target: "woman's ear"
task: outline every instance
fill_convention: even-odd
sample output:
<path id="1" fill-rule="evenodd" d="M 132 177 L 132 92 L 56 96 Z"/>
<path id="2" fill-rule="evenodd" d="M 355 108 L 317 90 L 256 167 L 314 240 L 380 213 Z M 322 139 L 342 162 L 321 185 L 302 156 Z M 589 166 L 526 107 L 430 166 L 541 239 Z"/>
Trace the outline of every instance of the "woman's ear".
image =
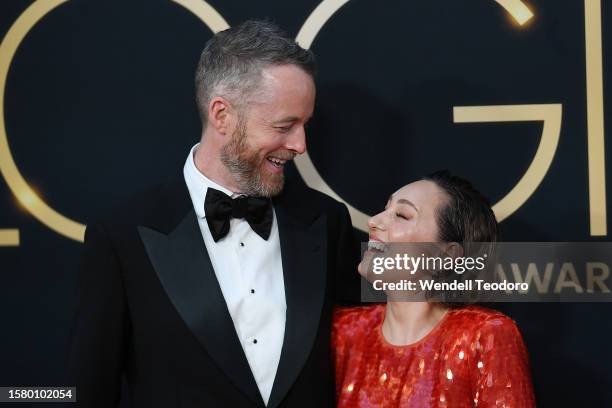
<path id="1" fill-rule="evenodd" d="M 454 258 L 463 257 L 464 255 L 464 250 L 463 246 L 456 242 L 451 242 L 446 244 L 444 249 L 443 251 L 445 256 L 447 257 Z"/>

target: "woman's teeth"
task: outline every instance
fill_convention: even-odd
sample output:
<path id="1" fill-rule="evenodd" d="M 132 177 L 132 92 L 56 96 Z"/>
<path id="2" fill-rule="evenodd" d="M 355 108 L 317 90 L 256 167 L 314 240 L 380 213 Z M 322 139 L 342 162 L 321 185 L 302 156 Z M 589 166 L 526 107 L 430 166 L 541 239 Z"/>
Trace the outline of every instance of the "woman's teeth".
<path id="1" fill-rule="evenodd" d="M 383 243 L 379 241 L 369 241 L 368 244 L 368 250 L 373 250 L 381 252 L 385 252 L 386 248 L 386 245 Z"/>
<path id="2" fill-rule="evenodd" d="M 284 166 L 287 161 L 288 160 L 283 160 L 272 157 L 268 157 L 267 160 L 271 162 L 274 166 L 280 168 Z"/>

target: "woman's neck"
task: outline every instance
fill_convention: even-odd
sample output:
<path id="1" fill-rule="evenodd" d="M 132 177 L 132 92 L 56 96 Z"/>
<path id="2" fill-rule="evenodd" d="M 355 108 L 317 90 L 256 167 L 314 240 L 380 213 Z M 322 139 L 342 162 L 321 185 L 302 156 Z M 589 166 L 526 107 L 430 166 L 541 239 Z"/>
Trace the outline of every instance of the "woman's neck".
<path id="1" fill-rule="evenodd" d="M 417 342 L 423 338 L 437 325 L 447 312 L 448 308 L 437 303 L 419 302 L 403 302 L 388 302 L 386 308 L 384 321 L 382 327 L 382 333 L 386 341 L 394 345 L 408 345 Z"/>

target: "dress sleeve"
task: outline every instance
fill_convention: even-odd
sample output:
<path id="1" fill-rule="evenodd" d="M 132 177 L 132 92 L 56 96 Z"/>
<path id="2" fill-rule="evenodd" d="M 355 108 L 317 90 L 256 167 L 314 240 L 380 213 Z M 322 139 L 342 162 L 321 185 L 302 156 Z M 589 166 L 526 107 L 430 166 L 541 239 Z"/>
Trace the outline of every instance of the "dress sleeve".
<path id="1" fill-rule="evenodd" d="M 474 340 L 475 354 L 475 361 L 471 362 L 474 371 L 473 392 L 475 407 L 509 407 L 526 408 L 535 407 L 535 402 L 529 364 L 528 354 L 520 333 L 514 322 L 508 317 L 502 316 L 490 319 L 485 322 Z"/>
<path id="2" fill-rule="evenodd" d="M 333 317 L 331 339 L 331 346 L 332 360 L 335 369 L 336 389 L 337 396 L 342 386 L 346 368 L 346 350 L 347 346 L 346 344 L 345 331 L 342 326 L 345 319 L 342 318 L 346 309 L 342 307 L 334 307 Z"/>

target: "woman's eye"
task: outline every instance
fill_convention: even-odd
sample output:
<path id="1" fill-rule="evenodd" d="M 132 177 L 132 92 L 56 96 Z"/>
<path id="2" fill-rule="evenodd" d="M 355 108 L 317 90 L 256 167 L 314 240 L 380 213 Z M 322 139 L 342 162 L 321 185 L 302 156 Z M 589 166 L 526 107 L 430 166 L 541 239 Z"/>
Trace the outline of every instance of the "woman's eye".
<path id="1" fill-rule="evenodd" d="M 396 216 L 403 219 L 407 220 L 409 219 L 408 217 L 403 215 L 399 213 L 396 213 Z"/>

